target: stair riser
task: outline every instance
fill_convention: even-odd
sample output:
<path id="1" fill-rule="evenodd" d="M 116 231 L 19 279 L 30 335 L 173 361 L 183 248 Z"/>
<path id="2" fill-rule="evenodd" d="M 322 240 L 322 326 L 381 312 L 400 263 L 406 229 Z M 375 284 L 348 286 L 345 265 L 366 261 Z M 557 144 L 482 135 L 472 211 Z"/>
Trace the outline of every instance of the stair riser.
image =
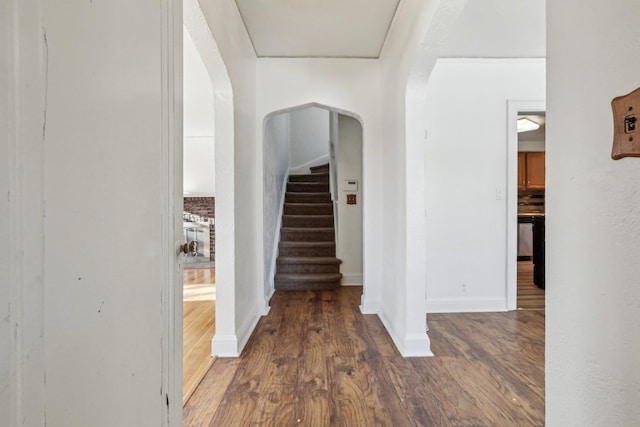
<path id="1" fill-rule="evenodd" d="M 289 175 L 289 182 L 329 182 L 329 174 L 310 174 L 308 175 Z"/>
<path id="2" fill-rule="evenodd" d="M 275 289 L 281 291 L 302 291 L 313 290 L 311 291 L 320 290 L 330 290 L 338 288 L 340 285 L 340 281 L 326 282 L 310 282 L 300 283 L 287 281 L 283 281 L 275 280 Z"/>
<path id="3" fill-rule="evenodd" d="M 284 209 L 284 215 L 333 215 L 333 208 L 332 204 L 303 205 L 291 204 L 285 204 Z"/>
<path id="4" fill-rule="evenodd" d="M 331 203 L 331 198 L 329 193 L 293 193 L 287 192 L 285 196 L 285 203 Z"/>
<path id="5" fill-rule="evenodd" d="M 283 218 L 283 227 L 314 228 L 330 228 L 334 226 L 334 216 L 323 217 L 303 216 L 289 216 L 285 215 Z"/>
<path id="6" fill-rule="evenodd" d="M 335 257 L 336 253 L 335 246 L 329 247 L 280 247 L 279 252 L 279 256 L 292 257 Z"/>
<path id="7" fill-rule="evenodd" d="M 314 173 L 328 173 L 329 171 L 329 166 L 327 163 L 326 165 L 322 165 L 318 166 L 310 167 L 311 172 Z"/>
<path id="8" fill-rule="evenodd" d="M 291 230 L 281 229 L 281 240 L 284 241 L 311 242 L 330 241 L 334 241 L 335 233 L 333 229 L 327 230 L 313 230 L 315 229 L 301 231 L 299 230 Z"/>
<path id="9" fill-rule="evenodd" d="M 329 192 L 329 183 L 293 183 L 291 182 L 287 184 L 287 192 L 305 192 L 312 193 Z"/>
<path id="10" fill-rule="evenodd" d="M 278 273 L 289 274 L 295 274 L 297 273 L 304 274 L 337 273 L 341 272 L 339 264 L 288 264 L 279 264 L 277 269 Z"/>

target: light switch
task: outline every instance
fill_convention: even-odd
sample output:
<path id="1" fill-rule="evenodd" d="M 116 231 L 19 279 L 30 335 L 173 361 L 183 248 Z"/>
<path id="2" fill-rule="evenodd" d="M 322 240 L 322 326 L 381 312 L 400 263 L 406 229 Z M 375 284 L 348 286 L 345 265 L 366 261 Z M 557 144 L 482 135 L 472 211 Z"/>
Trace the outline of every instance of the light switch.
<path id="1" fill-rule="evenodd" d="M 626 95 L 614 98 L 611 102 L 613 112 L 614 128 L 613 146 L 611 157 L 616 160 L 626 157 L 640 157 L 640 131 L 638 130 L 637 115 L 640 114 L 640 87 L 632 92 Z"/>

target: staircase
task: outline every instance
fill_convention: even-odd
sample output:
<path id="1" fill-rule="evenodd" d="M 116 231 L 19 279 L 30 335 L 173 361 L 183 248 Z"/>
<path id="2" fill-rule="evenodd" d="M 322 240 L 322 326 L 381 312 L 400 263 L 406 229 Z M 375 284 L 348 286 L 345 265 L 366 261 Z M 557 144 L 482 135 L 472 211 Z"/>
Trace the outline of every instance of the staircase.
<path id="1" fill-rule="evenodd" d="M 335 257 L 336 252 L 333 207 L 329 189 L 329 164 L 311 168 L 311 175 L 290 175 L 285 196 L 277 270 L 275 277 L 275 289 L 288 291 L 297 290 L 324 290 L 338 288 L 342 276 L 340 269 L 341 260 Z"/>

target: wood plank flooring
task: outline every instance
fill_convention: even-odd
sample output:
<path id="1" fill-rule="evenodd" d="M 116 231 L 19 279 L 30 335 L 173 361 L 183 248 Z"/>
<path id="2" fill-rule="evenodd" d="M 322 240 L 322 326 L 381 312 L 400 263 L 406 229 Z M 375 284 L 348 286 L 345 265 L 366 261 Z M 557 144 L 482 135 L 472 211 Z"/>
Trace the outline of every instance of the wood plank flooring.
<path id="1" fill-rule="evenodd" d="M 183 403 L 187 402 L 210 367 L 213 360 L 211 356 L 211 340 L 215 332 L 215 269 L 185 269 L 183 276 Z"/>
<path id="2" fill-rule="evenodd" d="M 533 265 L 532 261 L 518 261 L 517 268 L 517 307 L 523 309 L 545 309 L 545 291 L 534 284 L 533 279 Z"/>
<path id="3" fill-rule="evenodd" d="M 437 426 L 519 426 L 544 426 L 544 311 L 525 310 L 503 313 L 434 314 L 428 316 L 432 349 L 436 357 L 406 359 L 400 356 L 376 315 L 361 315 L 358 308 L 362 287 L 344 287 L 333 291 L 277 292 L 272 299 L 270 314 L 260 320 L 241 357 L 234 359 L 217 359 L 186 406 L 184 412 L 184 426 Z"/>

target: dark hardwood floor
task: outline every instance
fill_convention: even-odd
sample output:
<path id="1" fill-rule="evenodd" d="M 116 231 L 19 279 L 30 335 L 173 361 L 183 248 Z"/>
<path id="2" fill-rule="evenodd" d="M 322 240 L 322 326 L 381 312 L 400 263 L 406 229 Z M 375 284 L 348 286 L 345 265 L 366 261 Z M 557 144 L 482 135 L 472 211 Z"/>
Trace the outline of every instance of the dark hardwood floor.
<path id="1" fill-rule="evenodd" d="M 545 290 L 538 287 L 534 284 L 533 277 L 533 265 L 532 261 L 518 261 L 517 266 L 517 308 L 522 309 L 545 309 Z"/>
<path id="2" fill-rule="evenodd" d="M 346 287 L 331 291 L 275 293 L 269 315 L 261 319 L 243 354 L 238 359 L 217 359 L 184 409 L 184 426 L 468 426 L 544 426 L 544 311 L 521 310 L 507 313 L 433 314 L 428 316 L 432 349 L 436 357 L 406 359 L 400 356 L 376 315 L 361 315 L 358 308 L 362 287 Z"/>

